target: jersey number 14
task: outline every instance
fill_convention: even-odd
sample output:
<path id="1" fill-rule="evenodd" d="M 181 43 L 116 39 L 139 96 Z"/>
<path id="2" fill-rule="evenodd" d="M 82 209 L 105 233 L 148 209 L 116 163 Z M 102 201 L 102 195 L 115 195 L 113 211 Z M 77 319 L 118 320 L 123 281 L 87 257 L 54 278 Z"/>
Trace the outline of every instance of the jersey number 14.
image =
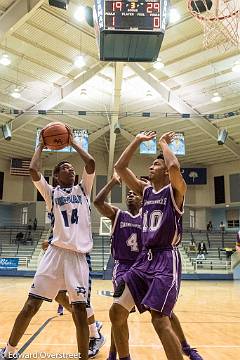
<path id="1" fill-rule="evenodd" d="M 72 210 L 71 218 L 70 221 L 71 219 L 71 224 L 78 224 L 78 217 L 77 210 L 76 208 Z M 61 211 L 63 218 L 65 227 L 69 227 L 69 221 L 68 217 L 67 212 L 66 210 L 62 211 Z"/>

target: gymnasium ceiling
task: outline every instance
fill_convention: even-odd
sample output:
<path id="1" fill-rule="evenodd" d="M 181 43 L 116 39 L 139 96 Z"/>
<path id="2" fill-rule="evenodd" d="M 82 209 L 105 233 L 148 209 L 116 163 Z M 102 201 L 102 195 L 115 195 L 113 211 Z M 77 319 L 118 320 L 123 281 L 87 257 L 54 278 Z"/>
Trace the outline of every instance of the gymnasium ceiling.
<path id="1" fill-rule="evenodd" d="M 240 108 L 240 73 L 232 73 L 232 67 L 240 58 L 239 49 L 233 48 L 227 52 L 219 52 L 218 48 L 203 49 L 203 34 L 201 26 L 188 12 L 186 0 L 172 0 L 172 6 L 178 10 L 181 16 L 180 20 L 168 27 L 159 56 L 165 66 L 161 70 L 156 70 L 153 63 L 111 63 L 99 61 L 94 30 L 83 21 L 79 22 L 75 20 L 73 15 L 78 5 L 93 5 L 89 0 L 71 0 L 68 11 L 61 10 L 48 5 L 48 0 L 0 0 L 0 54 L 8 54 L 12 63 L 8 66 L 0 65 L 0 125 L 11 122 L 13 136 L 11 141 L 7 142 L 0 131 L 0 157 L 7 159 L 14 157 L 31 157 L 34 145 L 36 129 L 44 126 L 51 121 L 63 121 L 74 127 L 88 129 L 90 136 L 90 152 L 109 152 L 109 172 L 111 172 L 114 152 L 121 152 L 135 134 L 142 130 L 156 130 L 159 134 L 170 130 L 184 131 L 186 140 L 186 156 L 182 158 L 183 165 L 204 166 L 240 159 L 240 116 L 233 116 L 217 120 L 208 120 L 202 115 L 231 112 Z M 227 128 L 229 136 L 224 146 L 217 146 L 217 131 L 220 127 Z M 42 115 L 36 114 L 38 109 L 70 111 L 63 116 L 54 114 Z M 74 58 L 81 54 L 87 63 L 80 69 L 74 66 Z M 29 112 L 14 117 L 8 113 L 11 108 Z M 218 92 L 222 97 L 222 101 L 217 103 L 211 101 L 213 92 Z M 12 98 L 11 93 L 17 85 L 22 96 L 18 99 Z M 118 121 L 122 129 L 120 134 L 116 136 L 112 130 Z M 192 113 L 191 119 L 181 118 L 180 113 Z M 145 118 L 139 115 L 143 112 L 151 112 L 151 118 Z M 88 112 L 86 116 L 76 115 L 79 110 Z M 137 113 L 130 116 L 125 113 Z M 165 113 L 172 114 L 166 117 Z"/>

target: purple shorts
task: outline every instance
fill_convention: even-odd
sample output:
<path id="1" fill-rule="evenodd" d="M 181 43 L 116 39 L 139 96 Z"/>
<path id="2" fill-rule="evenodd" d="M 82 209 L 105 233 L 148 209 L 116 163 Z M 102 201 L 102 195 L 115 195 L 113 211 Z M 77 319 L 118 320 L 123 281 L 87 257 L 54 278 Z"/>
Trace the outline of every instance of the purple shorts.
<path id="1" fill-rule="evenodd" d="M 150 261 L 147 251 L 142 252 L 135 263 L 131 268 L 123 277 L 123 279 L 127 284 L 137 307 L 140 313 L 150 309 L 158 311 L 165 315 L 170 316 L 178 297 L 181 279 L 181 260 L 179 252 L 176 248 L 172 250 L 152 251 L 152 258 Z"/>
<path id="2" fill-rule="evenodd" d="M 115 260 L 114 265 L 112 276 L 113 287 L 115 291 L 116 288 L 123 279 L 123 275 L 125 275 L 128 270 L 132 267 L 134 263 L 128 262 L 130 263 L 121 263 L 117 260 Z"/>

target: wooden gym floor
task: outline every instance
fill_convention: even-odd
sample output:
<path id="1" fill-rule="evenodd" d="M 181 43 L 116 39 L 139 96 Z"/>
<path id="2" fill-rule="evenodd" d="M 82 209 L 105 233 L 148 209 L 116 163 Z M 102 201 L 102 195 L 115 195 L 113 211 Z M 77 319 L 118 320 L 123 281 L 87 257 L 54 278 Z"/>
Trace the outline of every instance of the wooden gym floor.
<path id="1" fill-rule="evenodd" d="M 181 322 L 187 338 L 193 347 L 197 347 L 204 360 L 240 360 L 240 282 L 184 281 L 175 310 Z M 57 317 L 51 320 L 24 352 L 26 358 L 34 358 L 44 358 L 44 354 L 36 355 L 36 353 L 45 352 L 50 354 L 63 353 L 76 353 L 76 344 L 74 327 L 70 315 L 66 313 L 61 317 Z M 26 298 L 32 279 L 16 278 L 6 278 L 0 277 L 0 346 L 4 346 L 7 340 L 16 316 L 20 310 Z M 149 313 L 140 316 L 137 312 L 136 314 L 131 314 L 129 323 L 130 333 L 131 354 L 133 360 L 166 360 L 163 350 L 149 320 Z M 95 280 L 92 293 L 92 302 L 95 309 L 96 319 L 103 322 L 102 333 L 107 336 L 107 341 L 95 359 L 106 360 L 110 339 L 110 325 L 108 317 L 108 311 L 112 301 L 111 297 L 97 295 L 100 290 L 112 290 L 111 281 Z M 38 314 L 36 315 L 19 344 L 20 349 L 46 320 L 56 315 L 57 305 L 54 301 L 53 303 L 44 303 Z"/>

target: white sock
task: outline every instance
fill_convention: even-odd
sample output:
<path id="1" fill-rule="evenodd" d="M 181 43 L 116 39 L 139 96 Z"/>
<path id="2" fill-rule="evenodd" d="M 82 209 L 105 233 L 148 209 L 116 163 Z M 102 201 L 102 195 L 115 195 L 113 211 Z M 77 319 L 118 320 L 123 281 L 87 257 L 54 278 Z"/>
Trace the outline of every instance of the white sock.
<path id="1" fill-rule="evenodd" d="M 4 357 L 7 357 L 5 358 L 9 357 L 9 354 L 14 354 L 16 351 L 16 347 L 11 346 L 9 343 L 6 345 L 5 354 L 4 352 Z"/>
<path id="2" fill-rule="evenodd" d="M 94 324 L 89 325 L 89 337 L 92 338 L 98 338 L 100 337 L 96 326 L 96 322 L 92 323 Z"/>

